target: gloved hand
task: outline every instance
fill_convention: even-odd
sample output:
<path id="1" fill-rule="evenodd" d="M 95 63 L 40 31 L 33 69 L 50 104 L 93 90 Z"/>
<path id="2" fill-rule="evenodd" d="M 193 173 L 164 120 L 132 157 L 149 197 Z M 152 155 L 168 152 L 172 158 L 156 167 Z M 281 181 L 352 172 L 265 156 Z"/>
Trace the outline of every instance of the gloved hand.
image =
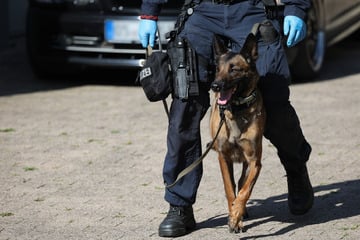
<path id="1" fill-rule="evenodd" d="M 152 47 L 154 47 L 155 39 L 157 28 L 157 23 L 155 20 L 141 19 L 139 24 L 138 35 L 142 45 L 142 47 L 146 48 L 149 44 Z"/>
<path id="2" fill-rule="evenodd" d="M 284 35 L 288 35 L 287 42 L 287 47 L 291 47 L 295 45 L 301 41 L 306 37 L 306 25 L 304 21 L 300 18 L 296 16 L 285 16 L 284 23 Z"/>

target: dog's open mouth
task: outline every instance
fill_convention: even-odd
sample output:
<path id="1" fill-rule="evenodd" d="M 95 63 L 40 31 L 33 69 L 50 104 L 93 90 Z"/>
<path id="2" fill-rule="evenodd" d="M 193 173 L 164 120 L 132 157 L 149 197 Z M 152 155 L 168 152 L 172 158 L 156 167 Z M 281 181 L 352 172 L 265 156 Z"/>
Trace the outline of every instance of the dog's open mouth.
<path id="1" fill-rule="evenodd" d="M 229 103 L 227 102 L 229 102 L 231 98 L 233 93 L 233 89 L 228 89 L 230 90 L 224 90 L 220 91 L 220 95 L 217 101 L 218 104 L 221 105 L 225 105 Z"/>

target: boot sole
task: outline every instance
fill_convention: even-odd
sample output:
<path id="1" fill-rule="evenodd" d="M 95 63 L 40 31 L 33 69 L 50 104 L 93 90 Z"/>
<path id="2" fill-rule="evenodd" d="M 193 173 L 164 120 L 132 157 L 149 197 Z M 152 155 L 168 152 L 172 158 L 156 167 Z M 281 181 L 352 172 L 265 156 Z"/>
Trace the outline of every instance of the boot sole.
<path id="1" fill-rule="evenodd" d="M 160 230 L 159 228 L 159 236 L 162 237 L 177 237 L 185 235 L 187 233 L 186 229 L 180 228 L 182 229 L 164 229 Z"/>
<path id="2" fill-rule="evenodd" d="M 196 227 L 196 223 L 194 222 L 193 221 L 190 225 L 185 228 L 176 228 L 160 229 L 159 227 L 159 236 L 162 237 L 177 237 L 185 235 L 192 231 Z"/>
<path id="3" fill-rule="evenodd" d="M 294 207 L 291 207 L 291 204 L 288 205 L 289 207 L 290 212 L 294 215 L 303 215 L 307 213 L 313 206 L 314 202 L 314 197 L 312 197 L 311 201 L 309 203 L 306 207 L 307 208 L 299 209 L 294 209 Z"/>

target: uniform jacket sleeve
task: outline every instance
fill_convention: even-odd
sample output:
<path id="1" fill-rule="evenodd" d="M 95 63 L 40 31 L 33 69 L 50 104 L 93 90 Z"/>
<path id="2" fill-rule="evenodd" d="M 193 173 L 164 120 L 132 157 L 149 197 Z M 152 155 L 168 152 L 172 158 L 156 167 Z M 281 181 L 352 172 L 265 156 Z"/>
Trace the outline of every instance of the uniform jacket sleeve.
<path id="1" fill-rule="evenodd" d="M 310 0 L 281 0 L 283 1 L 281 2 L 285 4 L 284 15 L 286 16 L 291 15 L 296 16 L 302 19 L 305 19 L 307 11 L 310 7 Z"/>
<path id="2" fill-rule="evenodd" d="M 142 1 L 141 10 L 141 15 L 158 16 L 160 13 L 161 8 L 162 4 L 163 4 L 167 2 L 167 0 L 144 0 Z"/>

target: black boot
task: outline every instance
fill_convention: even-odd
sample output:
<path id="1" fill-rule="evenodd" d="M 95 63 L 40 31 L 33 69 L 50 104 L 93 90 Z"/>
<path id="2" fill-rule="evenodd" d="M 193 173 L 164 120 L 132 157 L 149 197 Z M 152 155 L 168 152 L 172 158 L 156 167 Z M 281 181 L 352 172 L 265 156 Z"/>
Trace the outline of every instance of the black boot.
<path id="1" fill-rule="evenodd" d="M 178 237 L 187 234 L 190 230 L 194 229 L 196 224 L 194 218 L 192 206 L 187 207 L 173 206 L 171 205 L 168 213 L 166 217 L 162 222 L 159 227 L 159 236 L 162 237 Z"/>
<path id="2" fill-rule="evenodd" d="M 287 171 L 288 191 L 288 202 L 289 208 L 291 213 L 295 215 L 300 215 L 304 214 L 309 211 L 312 207 L 314 199 L 314 195 L 312 185 L 311 185 L 306 166 L 303 166 L 302 168 L 296 171 Z"/>

